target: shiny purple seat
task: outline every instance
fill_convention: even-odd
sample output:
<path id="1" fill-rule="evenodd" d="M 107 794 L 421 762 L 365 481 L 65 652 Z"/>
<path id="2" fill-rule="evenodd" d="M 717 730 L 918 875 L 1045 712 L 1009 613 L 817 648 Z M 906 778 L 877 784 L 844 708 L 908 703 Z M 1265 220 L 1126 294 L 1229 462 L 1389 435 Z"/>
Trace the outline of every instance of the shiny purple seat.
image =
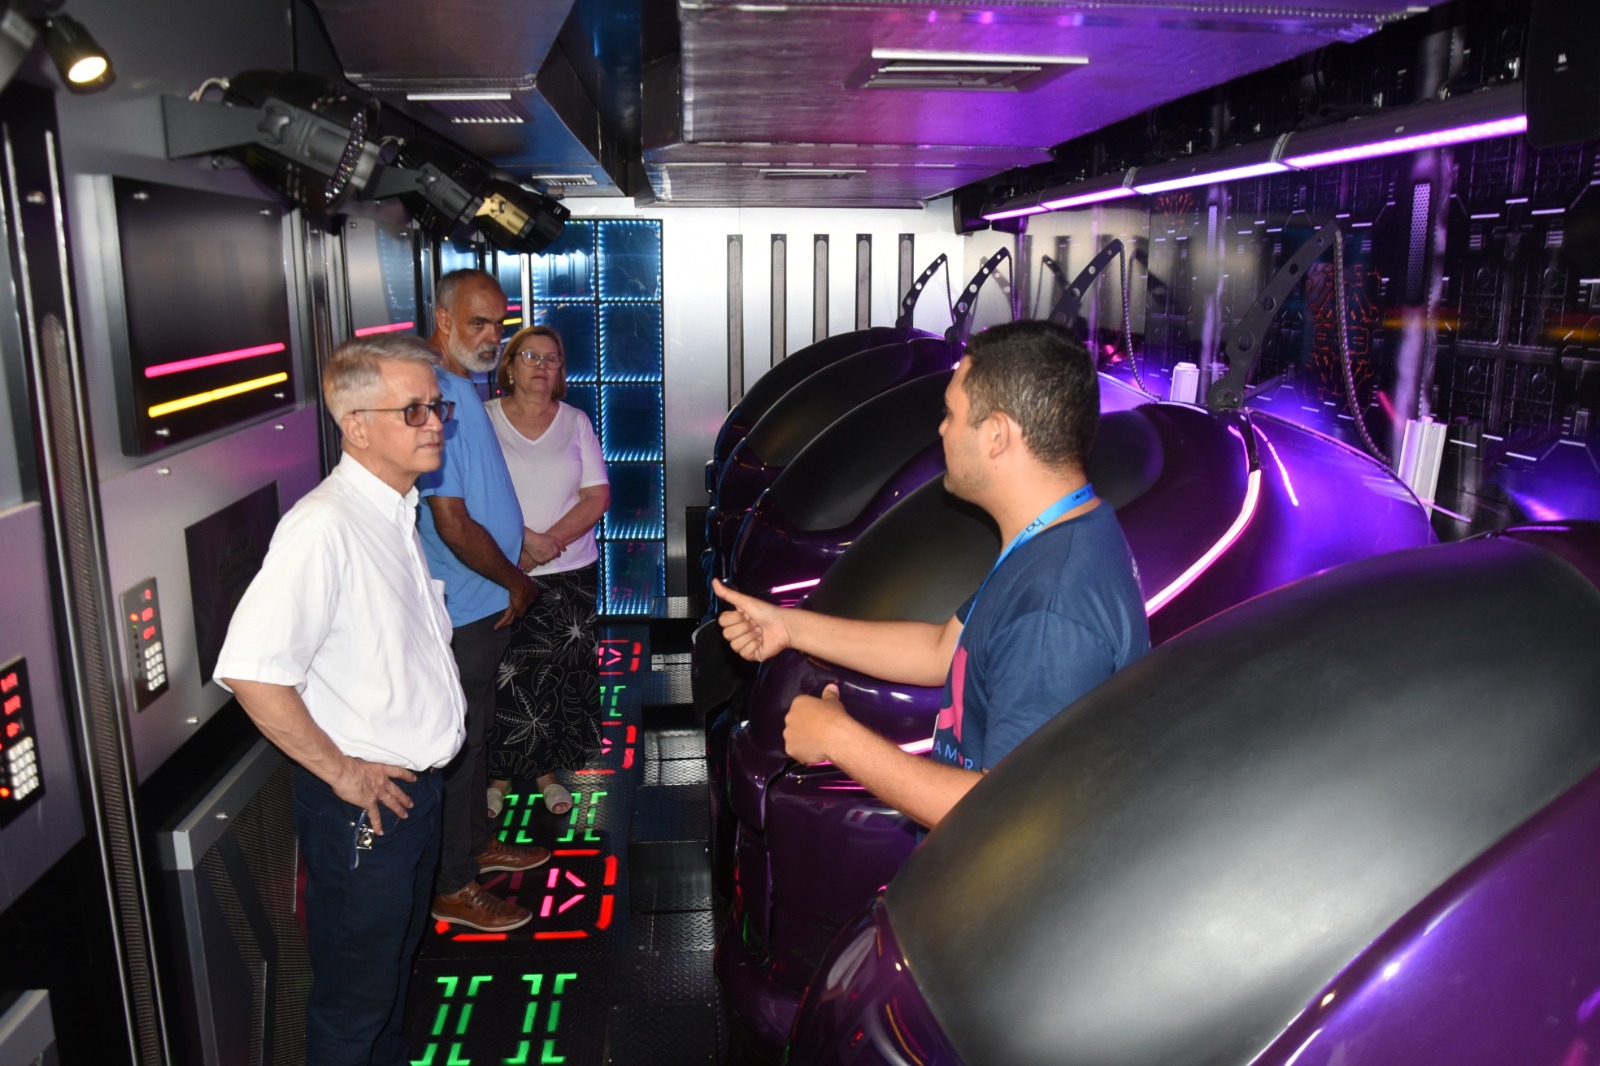
<path id="1" fill-rule="evenodd" d="M 1253 599 L 1189 630 L 1077 701 L 994 768 L 913 855 L 882 896 L 839 937 L 816 972 L 794 1031 L 788 1061 L 816 1064 L 993 1064 L 1209 1062 L 1221 1066 L 1315 1066 L 1439 1062 L 1463 1066 L 1585 1061 L 1600 1039 L 1600 864 L 1591 857 L 1600 825 L 1600 588 L 1600 524 L 1518 528 L 1492 538 L 1401 552 L 1350 564 Z"/>

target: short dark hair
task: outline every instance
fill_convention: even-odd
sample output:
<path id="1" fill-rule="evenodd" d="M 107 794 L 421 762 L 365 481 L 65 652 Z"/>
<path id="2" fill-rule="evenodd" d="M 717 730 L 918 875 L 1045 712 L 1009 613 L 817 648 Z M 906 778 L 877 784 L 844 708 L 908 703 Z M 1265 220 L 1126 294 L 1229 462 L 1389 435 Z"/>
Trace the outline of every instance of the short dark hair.
<path id="1" fill-rule="evenodd" d="M 558 331 L 552 327 L 543 325 L 523 327 L 506 342 L 502 359 L 497 374 L 497 382 L 504 393 L 514 392 L 511 376 L 512 361 L 519 351 L 524 341 L 531 337 L 542 336 L 550 338 L 554 343 L 561 361 L 558 378 L 552 389 L 552 399 L 561 400 L 567 394 L 566 357 L 564 343 Z"/>
<path id="2" fill-rule="evenodd" d="M 1092 449 L 1099 417 L 1099 389 L 1095 362 L 1087 348 L 1064 327 L 1045 321 L 1028 320 L 1004 324 L 987 329 L 970 340 L 965 353 L 970 363 L 964 384 L 969 404 L 969 423 L 976 425 L 997 411 L 1004 412 L 1019 424 L 1024 442 L 1033 456 L 1051 467 L 1073 466 L 1082 469 Z"/>

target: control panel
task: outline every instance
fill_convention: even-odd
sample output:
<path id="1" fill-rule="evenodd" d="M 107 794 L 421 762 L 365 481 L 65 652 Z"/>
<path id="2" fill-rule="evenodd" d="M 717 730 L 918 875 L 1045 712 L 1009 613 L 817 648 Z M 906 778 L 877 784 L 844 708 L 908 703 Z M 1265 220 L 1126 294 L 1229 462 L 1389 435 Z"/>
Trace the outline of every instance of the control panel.
<path id="1" fill-rule="evenodd" d="M 135 709 L 141 712 L 168 688 L 167 667 L 156 579 L 149 578 L 121 594 L 122 619 L 128 635 L 129 675 L 132 680 Z"/>
<path id="2" fill-rule="evenodd" d="M 10 824 L 29 806 L 43 797 L 44 790 L 34 726 L 32 701 L 27 679 L 26 660 L 19 656 L 0 668 L 0 827 Z"/>

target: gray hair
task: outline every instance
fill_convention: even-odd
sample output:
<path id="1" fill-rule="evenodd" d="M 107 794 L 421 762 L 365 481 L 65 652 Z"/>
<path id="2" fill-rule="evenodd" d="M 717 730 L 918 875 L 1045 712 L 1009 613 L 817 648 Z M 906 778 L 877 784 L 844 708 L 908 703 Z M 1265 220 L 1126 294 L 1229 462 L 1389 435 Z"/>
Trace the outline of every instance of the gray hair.
<path id="1" fill-rule="evenodd" d="M 432 348 L 413 335 L 391 333 L 349 340 L 335 350 L 322 374 L 322 386 L 326 408 L 337 423 L 343 416 L 368 404 L 380 402 L 383 389 L 383 364 L 394 362 L 417 362 L 432 368 L 438 363 Z"/>
<path id="2" fill-rule="evenodd" d="M 462 268 L 445 273 L 440 277 L 436 286 L 434 304 L 436 308 L 453 310 L 458 291 L 465 285 L 474 282 L 490 285 L 497 291 L 502 291 L 498 281 L 490 274 L 477 268 Z"/>

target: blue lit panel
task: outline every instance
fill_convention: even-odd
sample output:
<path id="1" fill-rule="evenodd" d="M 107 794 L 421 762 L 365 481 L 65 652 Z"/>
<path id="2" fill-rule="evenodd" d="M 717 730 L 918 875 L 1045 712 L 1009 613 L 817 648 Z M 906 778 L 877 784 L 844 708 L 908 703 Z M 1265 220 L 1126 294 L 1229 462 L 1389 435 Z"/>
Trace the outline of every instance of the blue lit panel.
<path id="1" fill-rule="evenodd" d="M 600 296 L 602 300 L 626 300 L 661 301 L 661 223 L 653 221 L 607 221 L 600 224 L 599 242 L 600 266 Z"/>
<path id="2" fill-rule="evenodd" d="M 595 222 L 567 221 L 560 237 L 543 252 L 530 257 L 531 287 L 535 300 L 570 299 L 591 300 L 595 299 L 594 258 Z"/>
<path id="3" fill-rule="evenodd" d="M 661 387 L 654 385 L 602 385 L 601 390 L 601 433 L 604 458 L 609 462 L 664 462 L 662 400 Z"/>
<path id="4" fill-rule="evenodd" d="M 569 383 L 567 393 L 563 401 L 588 415 L 598 434 L 600 424 L 597 405 L 596 388 L 592 385 L 583 385 Z"/>
<path id="5" fill-rule="evenodd" d="M 524 310 L 522 304 L 522 256 L 502 251 L 496 251 L 493 256 L 494 275 L 507 299 L 507 308 L 503 323 L 502 340 L 507 339 L 525 324 Z"/>
<path id="6" fill-rule="evenodd" d="M 655 303 L 606 303 L 600 307 L 600 346 L 601 372 L 606 382 L 661 382 L 663 369 L 662 314 L 660 305 Z"/>
<path id="7" fill-rule="evenodd" d="M 604 536 L 618 540 L 660 538 L 665 537 L 664 508 L 664 479 L 662 465 L 618 463 L 608 467 L 611 491 L 611 504 L 604 520 Z"/>
<path id="8" fill-rule="evenodd" d="M 439 244 L 439 259 L 441 276 L 445 273 L 460 269 L 476 269 L 479 265 L 478 249 L 469 243 L 450 240 Z"/>
<path id="9" fill-rule="evenodd" d="M 652 600 L 665 595 L 664 574 L 665 549 L 663 541 L 611 541 L 605 543 L 605 565 L 604 613 L 612 615 L 646 614 L 651 610 Z"/>
<path id="10" fill-rule="evenodd" d="M 596 380 L 596 364 L 595 304 L 589 302 L 571 302 L 559 304 L 536 303 L 534 311 L 534 323 L 554 328 L 561 336 L 567 359 L 566 377 L 569 382 L 592 382 Z"/>

